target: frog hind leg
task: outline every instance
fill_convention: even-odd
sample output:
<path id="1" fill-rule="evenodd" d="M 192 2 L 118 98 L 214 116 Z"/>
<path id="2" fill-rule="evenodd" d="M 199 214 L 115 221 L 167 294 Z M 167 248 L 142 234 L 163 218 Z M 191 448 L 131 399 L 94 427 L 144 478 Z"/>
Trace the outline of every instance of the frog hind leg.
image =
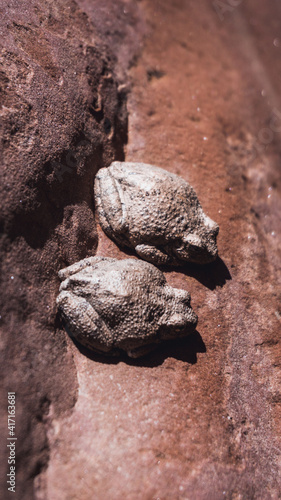
<path id="1" fill-rule="evenodd" d="M 62 291 L 57 298 L 57 304 L 58 308 L 61 313 L 66 325 L 67 329 L 71 336 L 75 338 L 81 344 L 91 349 L 99 352 L 108 353 L 112 350 L 114 339 L 112 334 L 103 320 L 91 305 L 83 298 L 70 293 L 66 291 Z"/>
<path id="2" fill-rule="evenodd" d="M 158 265 L 164 265 L 170 263 L 171 257 L 157 247 L 153 246 L 154 245 L 143 243 L 145 244 L 138 244 L 135 248 L 135 250 L 139 257 L 151 263 Z"/>
<path id="3" fill-rule="evenodd" d="M 107 235 L 113 239 L 118 240 L 118 235 L 124 234 L 127 229 L 127 223 L 126 225 L 127 216 L 125 204 L 121 187 L 119 185 L 115 180 L 108 169 L 104 168 L 99 171 L 96 177 L 95 184 L 95 201 L 100 223 L 102 228 Z"/>
<path id="4" fill-rule="evenodd" d="M 111 261 L 115 260 L 107 257 L 93 256 L 92 256 L 84 259 L 60 270 L 58 273 L 58 275 L 61 281 L 62 281 L 77 273 L 90 266 L 90 267 L 94 267 L 98 265 L 101 261 Z"/>

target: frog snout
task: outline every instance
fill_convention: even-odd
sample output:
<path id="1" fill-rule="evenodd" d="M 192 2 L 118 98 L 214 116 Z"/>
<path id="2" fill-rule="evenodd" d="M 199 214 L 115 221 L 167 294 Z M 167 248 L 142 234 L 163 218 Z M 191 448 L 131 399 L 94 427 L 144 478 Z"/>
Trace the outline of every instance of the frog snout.
<path id="1" fill-rule="evenodd" d="M 211 261 L 216 259 L 218 254 L 217 243 L 217 236 L 219 232 L 219 227 L 216 223 L 212 221 L 213 222 L 212 227 L 208 227 L 207 233 L 204 239 L 205 241 L 205 245 L 206 251 L 207 251 Z"/>
<path id="2" fill-rule="evenodd" d="M 208 253 L 212 259 L 213 260 L 215 260 L 216 259 L 218 254 L 218 250 L 216 244 L 216 242 L 212 243 L 209 243 L 208 248 Z"/>
<path id="3" fill-rule="evenodd" d="M 190 308 L 186 309 L 184 310 L 173 313 L 171 317 L 169 318 L 167 326 L 169 327 L 168 337 L 171 338 L 176 337 L 189 331 L 193 331 L 196 327 L 198 318 L 194 311 Z M 167 336 L 167 331 L 166 334 Z"/>
<path id="4" fill-rule="evenodd" d="M 208 234 L 212 237 L 216 238 L 219 232 L 219 225 L 209 217 L 207 216 L 205 216 L 204 224 L 206 228 Z"/>

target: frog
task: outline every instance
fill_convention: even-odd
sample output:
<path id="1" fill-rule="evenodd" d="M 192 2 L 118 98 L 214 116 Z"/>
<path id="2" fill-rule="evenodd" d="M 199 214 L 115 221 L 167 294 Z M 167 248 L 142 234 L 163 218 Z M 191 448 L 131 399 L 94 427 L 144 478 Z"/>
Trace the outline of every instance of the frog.
<path id="1" fill-rule="evenodd" d="M 193 188 L 186 180 L 175 174 L 153 165 L 143 163 L 114 161 L 109 167 L 101 168 L 96 175 L 94 189 L 95 204 L 100 225 L 105 234 L 120 246 L 133 249 L 139 257 L 156 265 L 166 265 L 181 266 L 188 262 L 204 265 L 214 261 L 218 256 L 217 237 L 219 230 L 218 224 L 205 214 Z"/>
<path id="2" fill-rule="evenodd" d="M 162 342 L 188 336 L 195 330 L 198 319 L 190 304 L 191 298 L 187 291 L 171 287 L 167 282 L 163 272 L 152 264 L 136 258 L 120 259 L 107 257 L 91 256 L 60 270 L 58 274 L 61 282 L 57 299 L 57 306 L 66 330 L 78 343 L 95 352 L 107 356 L 119 356 L 123 354 L 131 358 L 138 358 L 149 353 Z"/>

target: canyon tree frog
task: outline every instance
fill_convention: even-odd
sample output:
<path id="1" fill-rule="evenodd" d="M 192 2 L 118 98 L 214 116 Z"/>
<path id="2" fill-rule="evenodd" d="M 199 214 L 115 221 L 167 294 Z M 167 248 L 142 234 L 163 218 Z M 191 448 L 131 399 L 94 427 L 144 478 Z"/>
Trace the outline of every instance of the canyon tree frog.
<path id="1" fill-rule="evenodd" d="M 185 261 L 203 264 L 213 261 L 217 256 L 216 238 L 220 227 L 204 213 L 194 190 L 185 180 L 178 176 L 155 166 L 142 163 L 120 162 L 113 162 L 110 167 L 101 169 L 97 174 L 95 182 L 95 200 L 101 226 L 105 233 L 119 245 L 133 248 L 140 257 L 157 265 L 164 264 L 180 265 Z"/>
<path id="2" fill-rule="evenodd" d="M 188 292 L 169 286 L 162 272 L 150 263 L 134 259 L 119 260 L 105 257 L 90 257 L 59 271 L 59 276 L 62 281 L 57 299 L 57 306 L 63 317 L 67 331 L 82 344 L 91 349 L 107 355 L 119 355 L 123 350 L 131 357 L 135 358 L 143 355 L 150 351 L 160 342 L 167 339 L 173 339 L 186 336 L 196 329 L 197 317 L 190 305 L 190 296 Z"/>

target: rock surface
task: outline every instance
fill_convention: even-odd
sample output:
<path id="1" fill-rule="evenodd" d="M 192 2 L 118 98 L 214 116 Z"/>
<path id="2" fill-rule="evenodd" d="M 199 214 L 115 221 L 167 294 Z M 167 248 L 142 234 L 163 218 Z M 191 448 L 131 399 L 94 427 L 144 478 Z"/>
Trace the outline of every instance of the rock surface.
<path id="1" fill-rule="evenodd" d="M 73 1 L 44 2 L 13 0 L 1 8 L 1 69 L 0 73 L 1 127 L 1 182 L 0 187 L 1 209 L 0 214 L 1 240 L 0 244 L 1 264 L 1 375 L 3 381 L 1 399 L 1 430 L 2 434 L 0 467 L 1 479 L 1 498 L 7 498 L 6 474 L 8 470 L 7 441 L 7 391 L 16 391 L 16 498 L 31 499 L 34 494 L 34 478 L 47 466 L 50 450 L 45 419 L 49 412 L 57 417 L 70 412 L 77 398 L 78 385 L 75 365 L 65 332 L 57 328 L 55 300 L 59 285 L 57 271 L 64 266 L 94 253 L 97 246 L 97 235 L 94 222 L 92 188 L 95 172 L 102 166 L 110 164 L 113 159 L 124 159 L 123 147 L 127 139 L 126 96 L 115 75 L 116 57 L 100 37 L 99 29 Z"/>
<path id="2" fill-rule="evenodd" d="M 3 333 L 1 343 L 1 369 L 6 391 L 16 391 L 17 491 L 13 498 L 58 500 L 103 498 L 118 499 L 267 500 L 280 498 L 281 487 L 280 472 L 281 359 L 280 338 L 280 219 L 281 47 L 280 6 L 274 1 L 223 2 L 145 1 L 103 3 L 80 0 L 85 16 L 74 2 L 9 2 L 10 10 L 1 12 L 3 56 L 1 67 L 2 140 L 1 225 L 1 317 Z M 125 160 L 156 164 L 184 177 L 195 189 L 208 215 L 220 224 L 218 243 L 220 260 L 201 269 L 193 265 L 165 273 L 170 285 L 190 291 L 200 334 L 150 355 L 140 362 L 123 360 L 112 363 L 79 349 L 65 334 L 56 318 L 55 299 L 59 285 L 57 269 L 92 254 L 121 258 L 127 257 L 94 224 L 91 188 L 96 170 L 114 159 L 123 160 L 127 129 L 124 90 L 118 89 L 118 82 L 126 83 L 127 65 L 139 48 L 139 42 L 146 31 L 145 46 L 130 73 L 133 86 L 129 99 L 129 139 Z M 2 439 L 1 478 L 7 473 L 7 394 L 1 398 L 1 432 Z M 1 498 L 9 498 L 5 483 L 1 481 Z M 70 167 L 60 178 L 58 165 Z M 102 99 L 103 112 L 98 110 Z"/>

